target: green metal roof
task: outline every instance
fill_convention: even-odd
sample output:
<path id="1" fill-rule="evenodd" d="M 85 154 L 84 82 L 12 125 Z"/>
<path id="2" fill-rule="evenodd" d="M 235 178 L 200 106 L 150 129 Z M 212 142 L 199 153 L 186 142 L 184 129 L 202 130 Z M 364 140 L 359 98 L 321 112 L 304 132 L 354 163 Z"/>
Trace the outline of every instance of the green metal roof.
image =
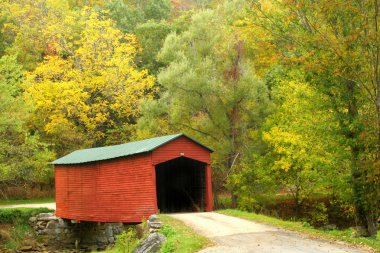
<path id="1" fill-rule="evenodd" d="M 105 160 L 133 155 L 152 151 L 157 148 L 182 136 L 184 136 L 193 141 L 212 152 L 213 150 L 210 148 L 181 133 L 181 134 L 170 135 L 147 139 L 129 143 L 111 146 L 102 147 L 79 150 L 73 152 L 52 162 L 52 164 L 74 164 L 91 162 Z"/>

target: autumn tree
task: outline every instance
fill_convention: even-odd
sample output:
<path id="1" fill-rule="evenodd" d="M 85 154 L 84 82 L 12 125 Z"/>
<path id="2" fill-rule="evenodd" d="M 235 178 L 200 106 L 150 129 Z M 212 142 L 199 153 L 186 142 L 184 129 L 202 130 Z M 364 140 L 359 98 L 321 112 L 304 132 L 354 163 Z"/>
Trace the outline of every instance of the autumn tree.
<path id="1" fill-rule="evenodd" d="M 135 36 L 123 33 L 114 27 L 114 22 L 88 9 L 84 9 L 76 19 L 70 16 L 64 22 L 82 22 L 83 30 L 79 33 L 79 40 L 72 40 L 73 36 L 70 34 L 60 35 L 56 50 L 57 54 L 46 56 L 44 61 L 30 74 L 25 84 L 27 88 L 26 95 L 35 108 L 34 119 L 37 127 L 41 127 L 43 131 L 52 136 L 61 136 L 63 131 L 73 138 L 78 145 L 101 145 L 108 141 L 113 142 L 127 141 L 133 131 L 133 127 L 139 114 L 139 103 L 142 98 L 149 98 L 155 79 L 143 70 L 137 70 L 134 61 L 136 54 L 139 49 Z M 63 147 L 56 147 L 63 153 Z M 60 139 L 55 139 L 58 145 Z"/>
<path id="2" fill-rule="evenodd" d="M 341 198 L 342 186 L 347 188 L 348 184 L 345 180 L 349 171 L 349 155 L 344 146 L 344 137 L 340 134 L 335 112 L 328 108 L 328 97 L 320 93 L 309 84 L 295 81 L 285 81 L 273 89 L 273 99 L 277 105 L 274 113 L 267 119 L 264 127 L 263 138 L 271 148 L 264 158 L 279 184 L 290 192 L 295 201 L 297 215 L 304 199 L 310 198 L 315 194 L 326 194 Z"/>
<path id="3" fill-rule="evenodd" d="M 137 65 L 140 69 L 147 69 L 152 74 L 156 74 L 162 65 L 156 59 L 158 51 L 160 50 L 166 37 L 171 31 L 171 26 L 168 21 L 171 13 L 171 3 L 167 0 L 154 0 L 132 1 L 114 0 L 109 2 L 104 6 L 107 11 L 107 16 L 116 22 L 117 27 L 123 32 L 135 34 L 141 47 L 141 51 L 137 55 L 138 58 Z"/>
<path id="4" fill-rule="evenodd" d="M 380 141 L 376 141 L 373 146 L 367 143 L 374 143 L 370 133 L 380 136 L 380 100 L 379 63 L 378 1 L 345 2 L 337 1 L 303 1 L 254 1 L 251 6 L 252 14 L 250 20 L 251 30 L 262 29 L 269 37 L 269 42 L 276 46 L 278 56 L 284 64 L 291 68 L 300 67 L 310 74 L 311 83 L 315 85 L 333 101 L 331 108 L 337 112 L 341 131 L 346 137 L 346 141 L 351 150 L 351 175 L 354 203 L 356 207 L 357 221 L 360 234 L 368 236 L 376 236 L 380 194 L 380 184 L 378 163 L 380 151 Z M 364 117 L 367 111 L 375 112 L 371 121 Z"/>
<path id="5" fill-rule="evenodd" d="M 60 22 L 65 16 L 68 10 L 68 5 L 66 1 L 26 0 L 28 1 L 0 1 L 0 15 L 4 21 L 3 22 L 3 26 L 2 33 L 7 44 L 5 51 L 6 54 L 17 55 L 19 63 L 21 63 L 26 70 L 33 70 L 39 62 L 42 61 L 44 55 L 49 53 L 50 47 L 54 42 L 55 37 L 53 35 L 59 26 Z"/>
<path id="6" fill-rule="evenodd" d="M 49 151 L 48 145 L 40 141 L 38 133 L 30 133 L 26 126 L 29 109 L 22 99 L 22 88 L 21 84 L 23 79 L 22 67 L 17 62 L 15 56 L 4 56 L 0 58 L 0 134 L 1 138 L 0 143 L 0 182 L 5 183 L 13 181 L 17 184 L 20 180 L 39 183 L 46 182 L 52 180 L 52 168 L 47 163 L 54 158 L 54 154 Z"/>
<path id="7" fill-rule="evenodd" d="M 175 131 L 183 130 L 203 140 L 218 151 L 214 156 L 213 167 L 215 171 L 215 178 L 219 178 L 215 188 L 220 187 L 221 183 L 226 182 L 228 175 L 233 174 L 234 166 L 239 156 L 243 156 L 251 132 L 255 130 L 260 123 L 259 119 L 264 115 L 267 101 L 267 90 L 265 86 L 253 73 L 253 66 L 244 55 L 244 44 L 228 26 L 223 16 L 219 16 L 217 12 L 206 10 L 194 15 L 187 30 L 180 34 L 172 33 L 166 39 L 163 47 L 158 56 L 160 61 L 168 65 L 158 74 L 158 80 L 165 91 L 158 101 L 149 105 L 147 113 L 149 120 L 144 116 L 139 122 L 144 126 L 152 127 L 148 130 L 155 134 L 168 128 L 161 128 L 161 123 L 153 124 L 149 121 L 153 118 L 151 112 L 157 112 L 161 117 L 166 117 L 167 122 Z M 231 184 L 231 191 L 235 185 Z M 210 30 L 210 25 L 215 28 Z"/>

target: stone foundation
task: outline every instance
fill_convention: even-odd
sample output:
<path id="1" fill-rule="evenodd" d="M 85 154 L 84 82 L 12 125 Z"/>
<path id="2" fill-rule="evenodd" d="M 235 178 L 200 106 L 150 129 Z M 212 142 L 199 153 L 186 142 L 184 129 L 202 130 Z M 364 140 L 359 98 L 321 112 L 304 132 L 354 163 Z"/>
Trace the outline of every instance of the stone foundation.
<path id="1" fill-rule="evenodd" d="M 44 237 L 47 247 L 57 249 L 79 249 L 88 251 L 93 250 L 101 250 L 109 246 L 113 245 L 116 239 L 116 235 L 120 234 L 123 230 L 124 226 L 122 223 L 114 223 L 76 222 L 59 218 L 52 213 L 41 213 L 36 216 L 29 219 L 29 223 L 34 229 L 37 235 Z"/>

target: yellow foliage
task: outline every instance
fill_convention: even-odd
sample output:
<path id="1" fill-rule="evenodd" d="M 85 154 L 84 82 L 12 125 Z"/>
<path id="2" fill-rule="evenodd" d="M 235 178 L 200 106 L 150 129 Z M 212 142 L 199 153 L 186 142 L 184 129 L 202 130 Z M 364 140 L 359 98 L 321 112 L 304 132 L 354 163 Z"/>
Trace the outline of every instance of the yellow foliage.
<path id="1" fill-rule="evenodd" d="M 139 110 L 139 104 L 143 98 L 151 98 L 154 90 L 154 77 L 150 76 L 146 70 L 139 71 L 135 66 L 134 59 L 139 49 L 136 38 L 130 34 L 124 34 L 115 28 L 112 20 L 100 18 L 98 14 L 86 8 L 81 14 L 85 18 L 83 24 L 84 29 L 80 33 L 80 40 L 74 42 L 70 41 L 70 36 L 61 34 L 60 39 L 66 39 L 60 45 L 72 45 L 67 48 L 61 47 L 57 49 L 63 53 L 72 52 L 70 56 L 52 55 L 46 57 L 43 63 L 39 64 L 33 72 L 29 73 L 29 77 L 26 83 L 26 93 L 29 101 L 33 103 L 36 108 L 36 113 L 45 119 L 45 131 L 52 134 L 63 125 L 74 126 L 81 128 L 96 141 L 105 137 L 105 128 L 111 128 L 119 124 L 128 123 L 129 118 L 138 116 Z M 70 16 L 64 22 L 74 22 L 75 18 Z"/>

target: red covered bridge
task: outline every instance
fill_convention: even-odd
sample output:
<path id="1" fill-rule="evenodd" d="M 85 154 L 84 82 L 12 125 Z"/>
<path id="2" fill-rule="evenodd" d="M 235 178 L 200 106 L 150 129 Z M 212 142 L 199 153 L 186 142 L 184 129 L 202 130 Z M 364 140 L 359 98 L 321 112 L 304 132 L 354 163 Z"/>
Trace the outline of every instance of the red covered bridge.
<path id="1" fill-rule="evenodd" d="M 80 150 L 74 152 L 54 161 L 55 169 L 56 195 L 56 215 L 63 218 L 85 221 L 108 222 L 124 222 L 128 223 L 139 222 L 144 218 L 159 211 L 163 213 L 175 212 L 212 211 L 212 195 L 210 157 L 212 150 L 187 136 L 183 134 L 175 134 L 118 145 Z"/>

